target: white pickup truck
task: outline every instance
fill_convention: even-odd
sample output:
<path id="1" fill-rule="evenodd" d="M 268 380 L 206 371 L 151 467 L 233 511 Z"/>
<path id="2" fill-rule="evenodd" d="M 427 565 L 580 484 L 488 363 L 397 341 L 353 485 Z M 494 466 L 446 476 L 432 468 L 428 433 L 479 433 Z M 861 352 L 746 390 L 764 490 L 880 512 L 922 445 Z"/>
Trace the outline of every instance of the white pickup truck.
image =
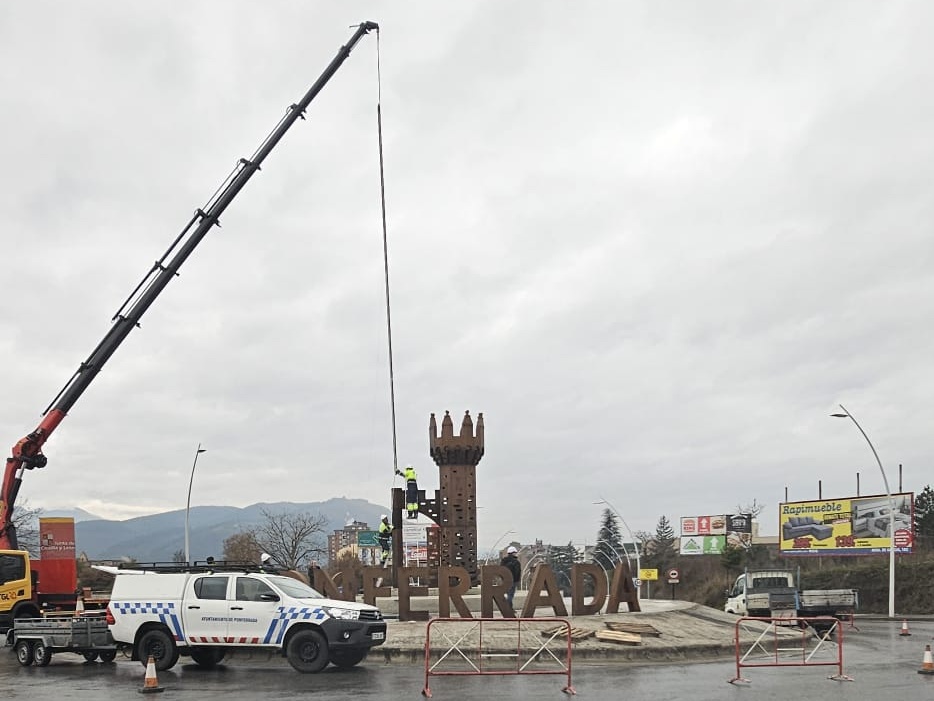
<path id="1" fill-rule="evenodd" d="M 810 618 L 821 616 L 837 617 L 854 613 L 858 606 L 858 591 L 854 589 L 810 590 L 800 590 L 796 587 L 794 574 L 791 570 L 769 569 L 765 570 L 750 570 L 738 576 L 733 586 L 727 593 L 727 600 L 724 608 L 726 612 L 745 616 L 775 618 L 789 617 Z"/>
<path id="2" fill-rule="evenodd" d="M 181 654 L 188 655 L 201 667 L 213 667 L 231 651 L 247 648 L 279 651 L 298 672 L 317 673 L 330 663 L 340 667 L 351 667 L 363 661 L 371 648 L 385 642 L 387 626 L 378 608 L 361 603 L 327 599 L 300 580 L 250 566 L 213 563 L 201 566 L 167 565 L 118 570 L 106 615 L 112 637 L 118 646 L 131 649 L 131 656 L 145 664 L 151 655 L 158 671 L 173 667 Z"/>

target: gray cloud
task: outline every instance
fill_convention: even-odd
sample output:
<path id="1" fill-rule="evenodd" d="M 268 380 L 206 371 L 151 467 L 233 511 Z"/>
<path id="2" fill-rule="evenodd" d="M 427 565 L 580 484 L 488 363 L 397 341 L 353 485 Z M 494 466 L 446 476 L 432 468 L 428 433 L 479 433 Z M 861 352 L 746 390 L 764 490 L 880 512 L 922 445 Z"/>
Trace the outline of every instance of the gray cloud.
<path id="1" fill-rule="evenodd" d="M 762 529 L 773 533 L 786 486 L 792 499 L 852 494 L 860 470 L 863 494 L 883 491 L 872 456 L 853 426 L 826 417 L 841 400 L 865 425 L 897 485 L 897 464 L 904 463 L 906 491 L 927 484 L 932 288 L 931 112 L 930 7 L 923 3 L 575 3 L 478 3 L 441 9 L 429 3 L 332 9 L 298 3 L 191 3 L 169 10 L 101 1 L 74 6 L 41 2 L 7 2 L 0 10 L 0 128 L 5 137 L 0 252 L 8 294 L 0 295 L 1 427 L 11 444 L 35 426 L 39 413 L 102 336 L 118 305 L 241 156 L 247 156 L 318 75 L 361 19 L 379 20 L 400 461 L 418 465 L 425 488 L 438 486 L 426 450 L 429 413 L 485 413 L 488 451 L 477 472 L 482 544 L 511 529 L 520 540 L 593 541 L 604 497 L 621 510 L 632 528 L 653 530 L 658 518 L 729 512 L 755 499 L 766 506 Z M 376 138 L 376 41 L 366 38 L 202 244 L 46 446 L 50 467 L 26 476 L 21 496 L 50 507 L 76 505 L 114 516 L 181 507 L 195 446 L 205 444 L 192 502 L 234 504 L 350 495 L 386 505 L 393 482 Z"/>

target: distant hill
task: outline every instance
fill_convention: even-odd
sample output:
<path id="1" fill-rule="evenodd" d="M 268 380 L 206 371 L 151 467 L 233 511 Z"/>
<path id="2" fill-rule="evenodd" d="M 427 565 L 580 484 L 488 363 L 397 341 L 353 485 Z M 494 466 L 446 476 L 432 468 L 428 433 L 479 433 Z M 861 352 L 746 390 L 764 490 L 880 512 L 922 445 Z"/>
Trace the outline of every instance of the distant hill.
<path id="1" fill-rule="evenodd" d="M 76 523 L 91 520 L 98 520 L 102 517 L 98 516 L 80 508 L 75 507 L 71 509 L 58 509 L 50 510 L 42 509 L 40 515 L 42 517 L 65 518 L 69 517 L 74 518 Z"/>
<path id="2" fill-rule="evenodd" d="M 326 546 L 326 535 L 341 529 L 352 519 L 365 522 L 375 529 L 381 513 L 386 513 L 388 508 L 358 499 L 333 498 L 324 502 L 300 503 L 283 502 L 275 503 L 260 503 L 241 508 L 222 506 L 199 506 L 190 508 L 189 517 L 190 551 L 192 560 L 203 560 L 210 556 L 221 558 L 223 554 L 223 541 L 230 536 L 263 522 L 263 511 L 274 513 L 307 513 L 324 516 L 328 523 L 321 544 Z M 76 521 L 76 549 L 92 560 L 117 560 L 123 558 L 131 558 L 141 562 L 170 561 L 176 551 L 184 551 L 185 531 L 185 509 L 119 521 L 101 519 Z"/>

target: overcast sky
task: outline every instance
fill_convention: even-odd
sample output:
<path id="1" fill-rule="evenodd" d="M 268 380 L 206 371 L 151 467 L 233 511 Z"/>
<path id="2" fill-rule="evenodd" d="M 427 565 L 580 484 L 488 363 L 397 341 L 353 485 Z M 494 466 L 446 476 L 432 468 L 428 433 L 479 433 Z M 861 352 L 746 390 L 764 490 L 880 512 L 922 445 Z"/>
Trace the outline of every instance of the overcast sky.
<path id="1" fill-rule="evenodd" d="M 533 2 L 405 3 L 26 1 L 0 3 L 0 130 L 3 140 L 0 246 L 5 291 L 0 296 L 0 429 L 9 447 L 38 425 L 43 410 L 107 331 L 116 309 L 241 158 L 250 156 L 291 104 L 301 98 L 363 19 L 381 23 L 380 36 L 367 36 L 253 178 L 46 444 L 49 467 L 26 474 L 19 498 L 41 508 L 79 508 L 119 519 L 184 507 L 192 461 L 201 442 L 191 505 L 229 505 L 351 497 L 388 505 L 394 481 L 376 119 L 379 45 L 399 463 L 417 467 L 422 488 L 436 490 L 439 473 L 428 455 L 428 417 L 484 413 L 487 451 L 476 472 L 480 544 L 499 540 L 593 543 L 605 498 L 634 530 L 654 530 L 659 518 L 729 513 L 756 500 L 763 533 L 776 534 L 778 504 L 785 499 L 848 497 L 886 491 L 869 447 L 853 423 L 827 416 L 842 402 L 866 430 L 887 469 L 891 490 L 917 491 L 930 482 L 934 430 L 934 194 L 934 4 L 923 2 Z"/>

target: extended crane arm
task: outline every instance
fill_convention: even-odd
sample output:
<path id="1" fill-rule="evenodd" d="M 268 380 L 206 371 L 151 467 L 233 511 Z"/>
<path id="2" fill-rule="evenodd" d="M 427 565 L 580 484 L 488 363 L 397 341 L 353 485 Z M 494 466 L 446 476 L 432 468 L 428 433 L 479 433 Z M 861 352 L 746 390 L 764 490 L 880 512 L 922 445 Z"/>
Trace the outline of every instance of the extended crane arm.
<path id="1" fill-rule="evenodd" d="M 377 23 L 365 22 L 357 27 L 356 31 L 298 103 L 291 105 L 283 118 L 249 159 L 241 159 L 234 171 L 215 193 L 204 208 L 199 208 L 186 226 L 113 317 L 110 330 L 45 411 L 38 427 L 16 443 L 7 461 L 0 492 L 0 549 L 17 549 L 17 539 L 12 514 L 24 470 L 45 467 L 47 460 L 41 449 L 52 433 L 142 317 L 212 227 L 219 224 L 219 218 L 296 120 L 303 118 L 305 110 L 346 59 L 359 40 L 372 30 L 378 30 Z"/>

